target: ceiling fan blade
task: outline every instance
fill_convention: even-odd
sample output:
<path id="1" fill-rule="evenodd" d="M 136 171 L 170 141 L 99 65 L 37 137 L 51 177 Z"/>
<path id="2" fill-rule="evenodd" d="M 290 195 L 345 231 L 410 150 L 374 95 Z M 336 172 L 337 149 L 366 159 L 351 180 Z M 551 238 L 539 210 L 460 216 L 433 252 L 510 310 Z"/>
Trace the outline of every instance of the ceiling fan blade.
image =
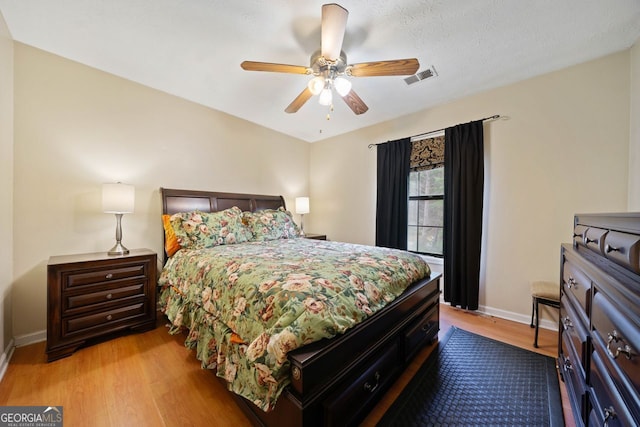
<path id="1" fill-rule="evenodd" d="M 322 8 L 321 35 L 321 55 L 326 59 L 333 61 L 339 59 L 345 33 L 348 11 L 339 5 L 335 4 L 324 4 Z"/>
<path id="2" fill-rule="evenodd" d="M 408 59 L 404 59 L 384 61 L 378 61 L 354 64 L 348 66 L 346 72 L 352 76 L 357 77 L 382 76 L 401 75 L 412 75 L 416 73 L 419 67 L 419 63 L 417 59 L 413 58 Z"/>
<path id="3" fill-rule="evenodd" d="M 311 91 L 306 87 L 289 105 L 285 110 L 285 112 L 290 113 L 294 113 L 298 111 L 313 95 Z"/>
<path id="4" fill-rule="evenodd" d="M 356 115 L 364 114 L 368 109 L 368 107 L 356 93 L 352 90 L 346 95 L 342 97 L 345 102 L 352 110 Z"/>
<path id="5" fill-rule="evenodd" d="M 245 61 L 241 63 L 241 67 L 245 70 L 251 71 L 255 71 L 278 72 L 282 73 L 305 74 L 309 74 L 313 72 L 309 67 L 303 66 L 283 64 L 249 61 Z"/>

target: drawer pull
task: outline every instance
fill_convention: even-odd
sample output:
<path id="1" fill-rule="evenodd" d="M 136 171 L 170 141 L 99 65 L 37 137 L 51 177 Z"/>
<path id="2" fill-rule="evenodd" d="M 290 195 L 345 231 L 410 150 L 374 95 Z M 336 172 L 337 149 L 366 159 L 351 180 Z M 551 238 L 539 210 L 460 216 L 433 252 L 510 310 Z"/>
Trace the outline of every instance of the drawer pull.
<path id="1" fill-rule="evenodd" d="M 562 324 L 564 329 L 567 330 L 573 327 L 573 325 L 571 321 L 568 316 L 562 319 Z"/>
<path id="2" fill-rule="evenodd" d="M 620 353 L 621 353 L 625 354 L 626 358 L 631 361 L 632 351 L 631 347 L 627 344 L 623 347 L 618 347 L 614 358 L 618 357 Z"/>
<path id="3" fill-rule="evenodd" d="M 614 247 L 608 244 L 606 245 L 605 246 L 605 252 L 608 253 L 618 251 L 620 251 L 620 248 Z"/>
<path id="4" fill-rule="evenodd" d="M 617 331 L 613 330 L 612 332 L 607 334 L 608 338 L 607 343 L 607 351 L 610 357 L 616 359 L 622 352 L 629 361 L 633 354 L 633 349 L 627 344 L 621 346 L 616 349 L 615 354 L 610 347 L 613 342 L 617 342 L 623 340 L 619 336 Z"/>
<path id="5" fill-rule="evenodd" d="M 369 392 L 372 393 L 377 389 L 379 385 L 380 374 L 377 370 L 374 375 L 375 381 L 376 381 L 374 385 L 372 385 L 368 382 L 367 381 L 364 385 L 364 389 Z"/>
<path id="6" fill-rule="evenodd" d="M 113 298 L 111 297 L 113 297 L 111 293 L 110 293 L 106 295 L 106 299 L 109 300 Z"/>
<path id="7" fill-rule="evenodd" d="M 617 416 L 617 415 L 613 407 L 611 406 L 607 408 L 604 408 L 604 415 L 605 415 L 603 423 L 603 427 L 607 427 L 608 425 L 609 420 L 614 420 Z"/>
<path id="8" fill-rule="evenodd" d="M 568 371 L 572 371 L 573 369 L 571 362 L 569 359 L 565 359 L 563 365 L 564 365 L 564 369 Z"/>
<path id="9" fill-rule="evenodd" d="M 106 316 L 106 320 L 109 321 L 113 319 L 111 318 L 113 318 L 111 314 L 110 314 Z"/>
<path id="10" fill-rule="evenodd" d="M 591 239 L 585 236 L 584 240 L 585 244 L 594 243 L 598 243 L 598 239 Z"/>
<path id="11" fill-rule="evenodd" d="M 618 347 L 616 350 L 615 355 L 611 349 L 611 343 L 617 342 L 623 340 L 618 336 L 618 332 L 615 329 L 607 334 L 607 352 L 612 359 L 617 359 L 621 352 L 627 357 L 627 359 L 631 360 L 631 355 L 633 354 L 633 350 L 629 344 L 625 344 L 624 347 Z"/>
<path id="12" fill-rule="evenodd" d="M 578 284 L 576 280 L 571 275 L 568 279 L 567 283 L 567 287 L 571 289 L 571 288 L 576 287 L 577 287 Z"/>
<path id="13" fill-rule="evenodd" d="M 105 278 L 107 279 L 111 279 L 113 278 L 113 274 L 111 273 L 107 273 L 109 274 L 106 274 Z"/>

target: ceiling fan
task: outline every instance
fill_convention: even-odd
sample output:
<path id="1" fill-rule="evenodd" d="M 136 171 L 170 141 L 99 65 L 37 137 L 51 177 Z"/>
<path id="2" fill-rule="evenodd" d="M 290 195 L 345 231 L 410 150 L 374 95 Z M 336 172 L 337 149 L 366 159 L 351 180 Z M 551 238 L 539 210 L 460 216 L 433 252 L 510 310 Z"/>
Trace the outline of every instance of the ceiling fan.
<path id="1" fill-rule="evenodd" d="M 249 61 L 242 62 L 241 66 L 244 70 L 313 75 L 307 86 L 289 105 L 284 111 L 288 113 L 296 113 L 313 95 L 319 95 L 319 101 L 321 105 L 331 106 L 333 101 L 333 89 L 337 92 L 356 115 L 365 113 L 369 108 L 351 87 L 351 83 L 346 77 L 359 77 L 405 75 L 414 75 L 420 66 L 416 58 L 347 64 L 346 54 L 342 51 L 342 47 L 348 13 L 346 9 L 337 4 L 324 4 L 322 8 L 321 35 L 321 48 L 310 56 L 310 66 L 305 66 Z"/>

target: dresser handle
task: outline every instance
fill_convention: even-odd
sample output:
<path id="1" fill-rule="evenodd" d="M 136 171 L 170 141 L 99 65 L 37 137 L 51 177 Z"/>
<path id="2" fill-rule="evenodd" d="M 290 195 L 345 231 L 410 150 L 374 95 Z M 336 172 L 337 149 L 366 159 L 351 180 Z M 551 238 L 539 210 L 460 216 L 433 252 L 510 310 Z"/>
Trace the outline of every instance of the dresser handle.
<path id="1" fill-rule="evenodd" d="M 563 364 L 565 369 L 565 370 L 569 371 L 573 370 L 573 368 L 570 360 L 569 359 L 565 359 Z"/>
<path id="2" fill-rule="evenodd" d="M 368 382 L 367 381 L 364 385 L 364 389 L 369 392 L 372 393 L 378 388 L 379 384 L 380 375 L 378 371 L 376 371 L 374 377 L 376 381 L 375 385 L 372 385 Z"/>
<path id="3" fill-rule="evenodd" d="M 106 320 L 109 321 L 113 319 L 111 318 L 113 318 L 111 314 L 110 314 L 106 316 Z"/>
<path id="4" fill-rule="evenodd" d="M 573 327 L 573 325 L 569 317 L 565 317 L 562 319 L 562 323 L 565 330 L 566 330 Z"/>
<path id="5" fill-rule="evenodd" d="M 111 279 L 113 278 L 113 274 L 111 273 L 107 273 L 109 274 L 106 274 L 105 278 L 107 279 Z"/>
<path id="6" fill-rule="evenodd" d="M 617 342 L 620 340 L 617 330 L 613 330 L 613 331 L 607 334 L 607 352 L 611 358 L 616 359 L 619 355 L 621 349 L 619 347 L 615 354 L 613 352 L 610 347 L 612 343 Z"/>
<path id="7" fill-rule="evenodd" d="M 106 299 L 108 300 L 112 299 L 112 294 L 110 293 L 106 295 Z"/>
<path id="8" fill-rule="evenodd" d="M 577 287 L 578 284 L 576 280 L 571 276 L 570 276 L 567 281 L 567 287 L 570 289 L 574 287 Z"/>
<path id="9" fill-rule="evenodd" d="M 605 252 L 608 253 L 615 251 L 620 251 L 620 248 L 614 247 L 608 244 L 605 247 Z"/>
<path id="10" fill-rule="evenodd" d="M 611 406 L 607 408 L 604 408 L 604 414 L 605 416 L 603 421 L 603 427 L 607 427 L 608 425 L 608 421 L 616 418 L 617 416 L 616 412 L 612 406 Z"/>
<path id="11" fill-rule="evenodd" d="M 573 233 L 573 236 L 574 238 L 577 237 L 583 238 L 584 237 L 583 234 L 581 234 Z"/>
<path id="12" fill-rule="evenodd" d="M 622 353 L 626 355 L 624 356 L 630 361 L 633 354 L 632 348 L 627 344 L 626 343 L 624 347 L 618 347 L 616 351 L 616 354 L 614 358 L 617 358 L 621 352 Z"/>

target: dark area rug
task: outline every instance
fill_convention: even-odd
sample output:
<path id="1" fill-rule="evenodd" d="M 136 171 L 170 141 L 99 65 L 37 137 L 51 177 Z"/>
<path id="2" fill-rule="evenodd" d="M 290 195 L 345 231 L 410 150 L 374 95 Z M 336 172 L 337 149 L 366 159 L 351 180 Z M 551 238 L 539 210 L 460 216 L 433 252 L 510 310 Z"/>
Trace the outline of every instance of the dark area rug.
<path id="1" fill-rule="evenodd" d="M 554 358 L 545 356 L 452 327 L 380 421 L 381 426 L 564 426 L 561 397 Z"/>

